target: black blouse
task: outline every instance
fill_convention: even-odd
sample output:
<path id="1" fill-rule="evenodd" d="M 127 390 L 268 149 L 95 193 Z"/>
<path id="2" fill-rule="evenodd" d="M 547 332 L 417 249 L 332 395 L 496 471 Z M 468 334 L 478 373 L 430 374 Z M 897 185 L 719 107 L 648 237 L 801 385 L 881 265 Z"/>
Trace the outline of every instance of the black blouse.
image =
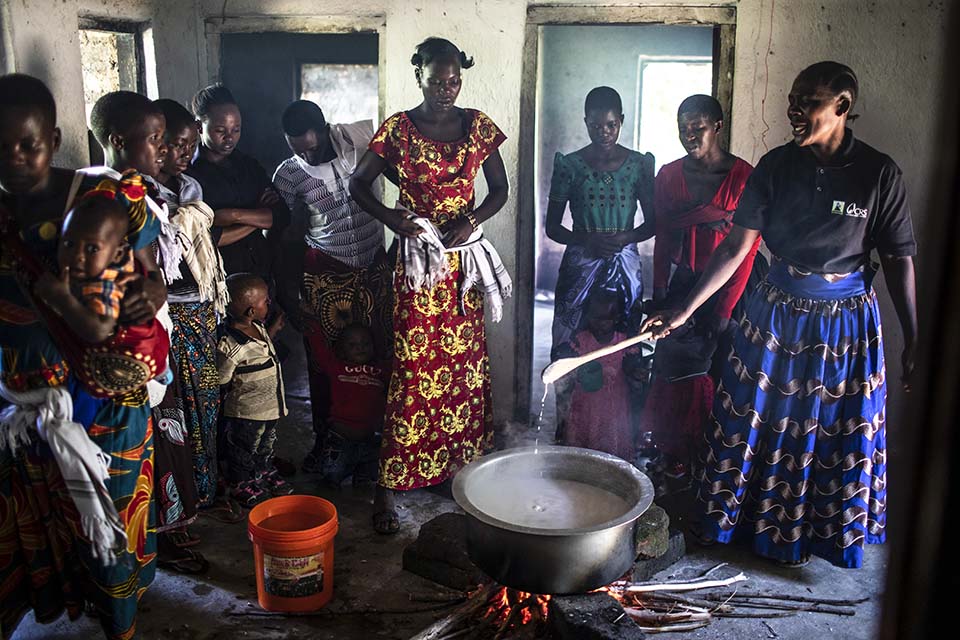
<path id="1" fill-rule="evenodd" d="M 226 208 L 254 209 L 260 207 L 259 200 L 264 190 L 273 186 L 266 172 L 256 159 L 236 150 L 218 165 L 199 157 L 186 172 L 198 181 L 202 187 L 204 200 L 214 211 Z M 242 272 L 254 273 L 269 280 L 273 257 L 272 248 L 262 232 L 254 231 L 240 241 L 220 248 L 227 274 Z M 289 210 L 281 198 L 273 208 L 273 232 L 279 231 L 289 223 Z M 213 227 L 214 242 L 218 241 L 223 228 Z"/>
<path id="2" fill-rule="evenodd" d="M 734 217 L 734 224 L 760 231 L 771 252 L 800 269 L 815 273 L 850 273 L 870 260 L 870 252 L 875 249 L 881 254 L 902 257 L 915 255 L 917 249 L 912 226 L 911 214 L 901 171 L 891 158 L 855 138 L 851 130 L 847 129 L 839 154 L 829 165 L 820 165 L 810 148 L 800 147 L 792 142 L 772 150 L 762 157 L 748 180 Z"/>

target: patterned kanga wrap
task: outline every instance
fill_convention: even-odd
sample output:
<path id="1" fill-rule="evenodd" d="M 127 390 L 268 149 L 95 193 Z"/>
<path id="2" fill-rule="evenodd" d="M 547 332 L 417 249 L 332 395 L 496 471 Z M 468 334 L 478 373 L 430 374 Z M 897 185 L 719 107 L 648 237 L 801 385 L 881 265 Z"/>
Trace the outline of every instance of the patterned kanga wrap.
<path id="1" fill-rule="evenodd" d="M 72 619 L 80 616 L 85 598 L 95 607 L 106 638 L 124 640 L 135 637 L 138 601 L 154 578 L 156 561 L 155 511 L 152 502 L 154 484 L 153 429 L 145 388 L 101 398 L 72 373 L 63 354 L 66 347 L 78 352 L 83 346 L 66 344 L 61 334 L 57 343 L 20 286 L 26 275 L 4 244 L 0 251 L 0 375 L 7 387 L 22 390 L 68 385 L 74 408 L 74 419 L 85 427 L 91 440 L 110 456 L 110 477 L 106 484 L 127 536 L 126 547 L 118 551 L 116 565 L 105 567 L 91 555 L 91 544 L 83 538 L 76 510 L 49 450 L 42 444 L 21 448 L 15 456 L 0 450 L 0 636 L 11 637 L 23 615 L 32 608 L 38 622 L 53 622 L 65 611 Z M 101 178 L 84 178 L 77 193 L 122 191 L 130 218 L 128 239 L 134 250 L 150 244 L 159 234 L 159 220 L 144 205 L 139 176 L 127 174 L 123 186 Z M 59 217 L 29 225 L 19 230 L 19 236 L 41 267 L 55 274 Z"/>
<path id="2" fill-rule="evenodd" d="M 756 553 L 776 560 L 793 562 L 810 553 L 843 567 L 860 567 L 865 543 L 884 542 L 886 497 L 885 372 L 878 301 L 870 283 L 874 272 L 869 269 L 834 277 L 800 273 L 776 259 L 766 280 L 752 293 L 716 394 L 713 412 L 705 433 L 706 443 L 698 497 L 704 534 L 725 543 L 739 536 L 751 540 Z"/>
<path id="3" fill-rule="evenodd" d="M 460 265 L 458 254 L 450 254 L 450 275 L 434 287 L 414 291 L 406 286 L 402 262 L 399 258 L 394 278 L 394 371 L 389 388 L 380 467 L 380 484 L 390 489 L 406 490 L 435 485 L 453 476 L 458 469 L 482 453 L 492 438 L 492 414 L 482 295 L 476 289 L 466 293 L 463 312 L 458 306 Z M 397 113 L 383 123 L 369 147 L 397 169 L 400 179 L 401 205 L 439 226 L 474 209 L 474 181 L 484 161 L 506 138 L 486 115 L 476 110 L 465 110 L 471 121 L 468 135 L 455 142 L 439 142 L 424 137 L 405 113 Z"/>

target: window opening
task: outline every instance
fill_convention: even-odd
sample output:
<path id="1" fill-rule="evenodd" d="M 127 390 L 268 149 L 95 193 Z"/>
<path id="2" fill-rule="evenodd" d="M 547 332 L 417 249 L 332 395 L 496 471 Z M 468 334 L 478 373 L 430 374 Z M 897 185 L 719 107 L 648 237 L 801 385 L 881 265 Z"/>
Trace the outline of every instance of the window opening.
<path id="1" fill-rule="evenodd" d="M 321 107 L 328 122 L 341 123 L 348 123 L 371 119 L 376 127 L 378 121 L 379 78 L 377 64 L 334 64 L 302 63 L 300 67 L 300 98 L 314 102 Z"/>

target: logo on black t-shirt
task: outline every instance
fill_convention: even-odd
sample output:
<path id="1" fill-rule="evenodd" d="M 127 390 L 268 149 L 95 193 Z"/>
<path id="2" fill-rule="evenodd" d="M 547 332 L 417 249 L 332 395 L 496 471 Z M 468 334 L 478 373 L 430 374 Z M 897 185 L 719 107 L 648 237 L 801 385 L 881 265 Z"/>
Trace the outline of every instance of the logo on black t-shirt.
<path id="1" fill-rule="evenodd" d="M 831 213 L 837 215 L 845 215 L 849 217 L 867 218 L 869 210 L 864 208 L 860 208 L 854 203 L 850 203 L 848 207 L 845 201 L 834 200 L 832 204 Z"/>
<path id="2" fill-rule="evenodd" d="M 849 216 L 861 218 L 866 218 L 869 212 L 868 209 L 856 207 L 858 206 L 854 203 L 851 203 L 846 210 L 846 215 Z"/>

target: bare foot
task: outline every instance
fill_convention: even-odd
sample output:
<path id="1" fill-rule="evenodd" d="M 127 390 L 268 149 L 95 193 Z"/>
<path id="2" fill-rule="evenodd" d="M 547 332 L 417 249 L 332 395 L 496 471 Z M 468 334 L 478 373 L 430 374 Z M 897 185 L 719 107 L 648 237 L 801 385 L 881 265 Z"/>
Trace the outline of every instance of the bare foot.
<path id="1" fill-rule="evenodd" d="M 378 483 L 375 492 L 374 502 L 373 525 L 376 532 L 383 534 L 394 534 L 398 532 L 400 528 L 399 516 L 396 510 L 396 499 L 395 492 L 384 487 Z"/>

